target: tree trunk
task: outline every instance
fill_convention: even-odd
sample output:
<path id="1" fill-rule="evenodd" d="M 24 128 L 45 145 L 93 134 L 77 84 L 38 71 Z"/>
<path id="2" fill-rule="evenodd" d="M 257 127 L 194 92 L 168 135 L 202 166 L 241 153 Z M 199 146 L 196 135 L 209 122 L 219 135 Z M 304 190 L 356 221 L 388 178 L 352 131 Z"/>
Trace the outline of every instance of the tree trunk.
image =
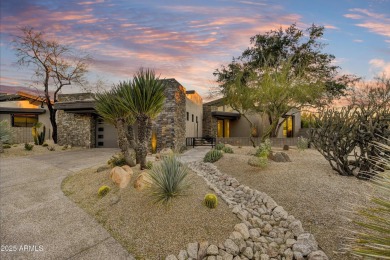
<path id="1" fill-rule="evenodd" d="M 137 151 L 140 157 L 140 168 L 141 170 L 146 169 L 146 158 L 148 150 L 148 142 L 150 139 L 152 126 L 149 118 L 145 115 L 139 115 L 141 116 L 137 116 L 138 130 L 138 141 Z"/>
<path id="2" fill-rule="evenodd" d="M 58 110 L 55 110 L 50 102 L 50 97 L 46 97 L 46 102 L 49 112 L 49 116 L 52 127 L 52 138 L 55 144 L 56 142 L 57 144 L 57 132 L 56 115 L 56 111 Z"/>
<path id="3" fill-rule="evenodd" d="M 140 162 L 140 155 L 139 157 L 137 146 L 138 146 L 134 137 L 134 129 L 132 125 L 127 125 L 127 129 L 126 134 L 129 145 L 130 148 L 134 149 L 134 150 L 136 154 L 136 164 L 139 164 Z"/>
<path id="4" fill-rule="evenodd" d="M 255 143 L 253 139 L 252 132 L 253 124 L 245 114 L 242 114 L 242 115 L 248 122 L 250 126 L 249 134 L 250 142 L 251 142 L 253 147 L 256 147 Z"/>
<path id="5" fill-rule="evenodd" d="M 116 124 L 118 135 L 118 145 L 125 159 L 127 164 L 131 167 L 133 167 L 136 165 L 135 160 L 135 152 L 134 148 L 130 147 L 129 144 L 127 137 L 127 124 L 123 121 L 125 120 L 118 119 Z"/>

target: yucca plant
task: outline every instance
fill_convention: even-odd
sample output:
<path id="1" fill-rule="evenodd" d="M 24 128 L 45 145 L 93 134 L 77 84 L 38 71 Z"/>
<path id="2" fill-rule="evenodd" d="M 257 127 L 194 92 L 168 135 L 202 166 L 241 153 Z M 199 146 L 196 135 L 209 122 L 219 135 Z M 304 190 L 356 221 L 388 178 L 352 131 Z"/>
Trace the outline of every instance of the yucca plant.
<path id="1" fill-rule="evenodd" d="M 152 120 L 162 111 L 165 99 L 165 95 L 164 93 L 166 81 L 164 80 L 160 80 L 153 70 L 145 69 L 140 69 L 134 76 L 132 81 L 120 83 L 121 88 L 123 89 L 122 96 L 120 103 L 123 108 L 130 110 L 136 120 L 138 129 L 138 135 L 137 156 L 139 156 L 141 170 L 146 169 L 146 158 L 148 150 L 148 145 L 150 142 L 152 134 Z"/>
<path id="2" fill-rule="evenodd" d="M 184 165 L 174 156 L 167 156 L 163 158 L 161 163 L 153 166 L 150 173 L 149 172 L 150 178 L 149 188 L 150 194 L 155 203 L 161 203 L 165 204 L 169 202 L 174 198 L 178 196 L 182 196 L 187 195 L 191 185 L 188 175 L 188 168 Z"/>
<path id="3" fill-rule="evenodd" d="M 114 87 L 111 91 L 106 91 L 96 94 L 95 97 L 96 103 L 95 108 L 98 113 L 104 120 L 113 125 L 114 125 L 117 130 L 118 136 L 118 145 L 125 160 L 128 165 L 132 167 L 136 165 L 135 158 L 135 143 L 131 141 L 132 137 L 128 135 L 128 130 L 134 122 L 135 120 L 130 110 L 120 105 L 120 100 L 123 96 L 122 91 L 124 91 L 122 85 L 120 84 Z"/>
<path id="4" fill-rule="evenodd" d="M 390 171 L 388 170 L 390 166 L 390 146 L 380 143 L 376 143 L 377 147 L 382 150 L 382 157 L 377 159 L 383 167 L 384 172 L 379 173 L 371 179 L 371 181 L 375 188 L 381 191 L 381 196 L 378 196 L 371 198 L 371 206 L 362 208 L 361 206 L 356 212 L 356 216 L 353 221 L 353 223 L 360 227 L 362 231 L 356 233 L 356 238 L 351 238 L 351 243 L 348 249 L 353 255 L 371 259 L 390 259 Z"/>

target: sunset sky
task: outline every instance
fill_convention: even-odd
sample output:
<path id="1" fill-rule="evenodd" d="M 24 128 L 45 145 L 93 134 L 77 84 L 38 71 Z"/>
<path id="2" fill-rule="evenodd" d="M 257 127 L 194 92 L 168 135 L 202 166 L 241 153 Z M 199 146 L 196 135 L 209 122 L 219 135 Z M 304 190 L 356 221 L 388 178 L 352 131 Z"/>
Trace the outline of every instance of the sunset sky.
<path id="1" fill-rule="evenodd" d="M 335 55 L 337 64 L 342 68 L 340 73 L 352 73 L 369 80 L 379 73 L 386 72 L 390 76 L 390 0 L 314 0 L 259 1 L 249 0 L 196 0 L 191 1 L 179 0 L 166 1 L 102 0 L 90 0 L 83 1 L 65 0 L 1 0 L 1 65 L 0 84 L 4 86 L 31 86 L 32 69 L 19 68 L 15 65 L 16 57 L 11 44 L 14 35 L 19 34 L 18 27 L 29 26 L 45 31 L 48 37 L 53 37 L 64 43 L 88 52 L 94 59 L 89 68 L 88 78 L 92 84 L 98 80 L 105 82 L 107 88 L 119 81 L 129 79 L 139 67 L 147 67 L 155 69 L 163 78 L 175 78 L 188 90 L 195 90 L 205 97 L 210 87 L 215 86 L 215 79 L 212 74 L 220 65 L 228 63 L 250 45 L 249 38 L 254 35 L 296 23 L 302 29 L 309 27 L 312 23 L 325 26 L 326 30 L 322 41 L 328 45 L 324 51 Z M 73 87 L 64 92 L 78 92 L 77 88 Z"/>

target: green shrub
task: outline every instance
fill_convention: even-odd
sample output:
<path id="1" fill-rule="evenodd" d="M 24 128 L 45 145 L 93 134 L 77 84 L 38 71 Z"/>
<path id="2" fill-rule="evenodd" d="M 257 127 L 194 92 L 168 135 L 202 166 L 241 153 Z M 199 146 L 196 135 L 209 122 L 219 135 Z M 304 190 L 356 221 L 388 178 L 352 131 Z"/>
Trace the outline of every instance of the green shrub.
<path id="1" fill-rule="evenodd" d="M 222 159 L 223 154 L 222 151 L 213 149 L 206 153 L 206 154 L 203 161 L 205 162 L 209 162 L 212 163 L 218 161 L 221 157 Z"/>
<path id="2" fill-rule="evenodd" d="M 27 143 L 24 144 L 24 149 L 28 151 L 31 151 L 33 149 L 34 145 Z"/>
<path id="3" fill-rule="evenodd" d="M 378 174 L 372 178 L 372 181 L 374 188 L 381 190 L 380 196 L 372 197 L 370 206 L 360 206 L 355 212 L 353 223 L 364 230 L 353 233 L 353 238 L 350 239 L 351 243 L 347 249 L 354 255 L 369 259 L 390 259 L 390 179 L 390 171 L 385 171 Z M 377 144 L 383 152 L 381 157 L 376 161 L 385 169 L 390 166 L 390 157 L 384 152 L 390 152 L 390 146 L 382 144 Z"/>
<path id="4" fill-rule="evenodd" d="M 267 167 L 268 163 L 268 158 L 266 157 L 262 157 L 252 156 L 248 161 L 248 163 L 249 165 L 254 167 L 263 168 Z"/>
<path id="5" fill-rule="evenodd" d="M 3 144 L 3 148 L 6 149 L 12 148 L 11 147 L 11 145 L 9 144 Z"/>
<path id="6" fill-rule="evenodd" d="M 272 147 L 271 148 L 271 143 L 270 139 L 266 139 L 265 142 L 261 143 L 255 154 L 255 156 L 259 157 L 263 157 L 267 158 L 269 155 L 271 151 Z"/>
<path id="7" fill-rule="evenodd" d="M 153 165 L 153 162 L 151 161 L 147 161 L 146 165 L 146 169 L 152 169 Z"/>
<path id="8" fill-rule="evenodd" d="M 42 145 L 43 147 L 47 147 L 50 146 L 46 143 L 43 143 Z"/>
<path id="9" fill-rule="evenodd" d="M 189 181 L 188 174 L 188 168 L 184 165 L 174 156 L 165 156 L 162 160 L 160 164 L 155 164 L 149 174 L 150 178 L 150 184 L 149 188 L 150 194 L 155 203 L 161 203 L 165 204 L 171 201 L 174 197 L 187 195 L 187 191 L 190 189 L 191 185 Z"/>
<path id="10" fill-rule="evenodd" d="M 109 165 L 113 168 L 117 166 L 123 166 L 127 164 L 125 158 L 122 153 L 118 154 L 117 154 L 111 157 L 111 159 L 106 163 Z"/>
<path id="11" fill-rule="evenodd" d="M 103 197 L 108 194 L 108 193 L 110 190 L 110 188 L 108 186 L 104 185 L 105 186 L 101 186 L 98 191 L 98 195 L 99 197 Z"/>
<path id="12" fill-rule="evenodd" d="M 302 137 L 298 137 L 297 144 L 297 148 L 302 151 L 306 150 L 309 146 L 309 139 Z"/>
<path id="13" fill-rule="evenodd" d="M 204 199 L 204 203 L 206 207 L 207 205 L 207 207 L 212 209 L 217 207 L 218 202 L 217 197 L 215 194 L 206 194 L 205 198 Z"/>
<path id="14" fill-rule="evenodd" d="M 215 147 L 216 150 L 222 150 L 225 146 L 226 145 L 222 143 L 218 143 Z"/>
<path id="15" fill-rule="evenodd" d="M 14 133 L 8 122 L 6 120 L 2 120 L 1 122 L 0 120 L 0 141 L 4 143 L 11 141 L 12 138 Z"/>
<path id="16" fill-rule="evenodd" d="M 222 152 L 229 153 L 233 154 L 234 153 L 232 148 L 231 147 L 227 147 L 225 146 L 222 150 L 224 151 Z"/>

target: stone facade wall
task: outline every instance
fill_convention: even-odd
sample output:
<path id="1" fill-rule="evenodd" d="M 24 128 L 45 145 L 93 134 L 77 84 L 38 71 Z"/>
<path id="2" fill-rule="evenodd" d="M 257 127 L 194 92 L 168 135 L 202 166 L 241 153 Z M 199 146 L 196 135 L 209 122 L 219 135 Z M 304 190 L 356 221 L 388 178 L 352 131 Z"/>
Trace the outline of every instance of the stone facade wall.
<path id="1" fill-rule="evenodd" d="M 171 148 L 176 151 L 179 151 L 185 148 L 186 128 L 186 91 L 184 87 L 179 84 L 176 80 L 172 79 L 166 79 L 167 83 L 165 91 L 165 103 L 162 111 L 155 120 L 153 128 L 157 135 L 157 152 L 164 148 Z"/>
<path id="2" fill-rule="evenodd" d="M 203 127 L 202 134 L 203 132 L 203 137 L 207 136 L 216 137 L 217 135 L 217 127 L 218 123 L 216 118 L 212 116 L 211 112 L 217 110 L 217 106 L 203 105 Z"/>
<path id="3" fill-rule="evenodd" d="M 56 119 L 57 123 L 58 131 L 58 145 L 69 145 L 90 148 L 96 147 L 96 117 L 92 114 L 89 113 L 85 114 L 78 114 L 66 112 L 62 110 L 58 110 Z M 59 95 L 59 102 L 65 102 L 87 100 L 92 100 L 92 93 L 79 93 L 77 94 L 67 94 Z"/>

